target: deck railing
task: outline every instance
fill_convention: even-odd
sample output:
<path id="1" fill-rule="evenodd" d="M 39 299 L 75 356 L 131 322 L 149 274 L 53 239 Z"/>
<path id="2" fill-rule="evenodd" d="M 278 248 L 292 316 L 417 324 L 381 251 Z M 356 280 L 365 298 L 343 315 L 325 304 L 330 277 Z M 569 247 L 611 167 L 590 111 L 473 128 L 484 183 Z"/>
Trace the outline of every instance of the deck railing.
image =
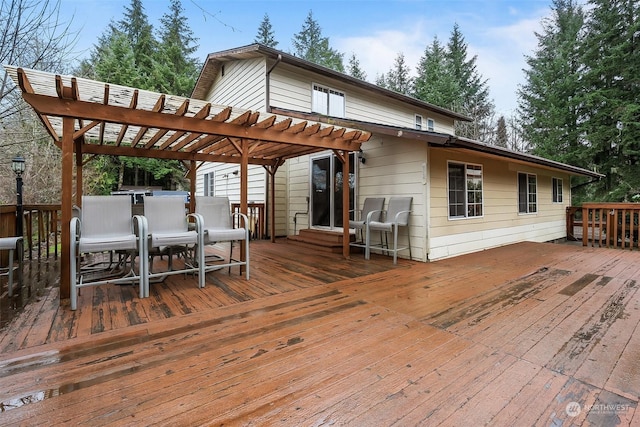
<path id="1" fill-rule="evenodd" d="M 25 255 L 25 259 L 37 259 L 53 257 L 57 258 L 59 254 L 60 235 L 61 229 L 59 220 L 61 216 L 60 211 L 61 208 L 59 204 L 34 204 L 30 205 L 23 205 L 23 231 Z M 7 237 L 16 235 L 15 223 L 17 210 L 15 205 L 4 205 L 0 210 L 0 237 Z M 3 266 L 6 265 L 6 254 L 2 254 L 1 262 Z"/>
<path id="2" fill-rule="evenodd" d="M 636 203 L 589 203 L 579 207 L 567 207 L 567 239 L 582 240 L 583 246 L 604 247 L 628 249 L 640 248 L 638 231 L 640 223 L 640 204 Z"/>

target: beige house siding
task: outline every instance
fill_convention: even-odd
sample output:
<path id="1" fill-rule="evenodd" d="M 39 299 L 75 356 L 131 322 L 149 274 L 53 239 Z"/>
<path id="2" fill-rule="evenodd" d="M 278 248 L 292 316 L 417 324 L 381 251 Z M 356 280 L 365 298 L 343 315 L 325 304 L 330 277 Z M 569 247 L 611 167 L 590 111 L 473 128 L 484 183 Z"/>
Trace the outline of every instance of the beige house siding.
<path id="1" fill-rule="evenodd" d="M 365 165 L 358 163 L 358 208 L 362 206 L 366 197 L 385 197 L 385 210 L 391 196 L 412 196 L 412 212 L 410 217 L 411 249 L 413 260 L 427 261 L 426 246 L 427 229 L 428 195 L 428 153 L 427 144 L 418 142 L 408 142 L 399 138 L 375 137 L 362 146 L 366 161 Z M 399 244 L 404 246 L 407 242 L 406 231 L 401 229 Z M 408 251 L 401 251 L 398 256 L 408 258 Z"/>
<path id="2" fill-rule="evenodd" d="M 378 95 L 373 95 L 361 89 L 346 85 L 342 82 L 302 70 L 296 69 L 285 64 L 280 64 L 271 72 L 271 106 L 307 112 L 311 111 L 312 84 L 316 84 L 345 93 L 345 117 L 351 119 L 382 124 L 412 128 L 415 128 L 415 115 L 420 114 L 423 118 L 423 123 L 425 127 L 427 118 L 432 118 L 434 122 L 434 132 L 453 133 L 453 120 L 429 110 L 408 107 L 400 102 Z"/>
<path id="3" fill-rule="evenodd" d="M 224 64 L 224 77 L 221 72 L 217 76 L 213 85 L 207 94 L 206 100 L 215 104 L 230 106 L 257 111 L 265 111 L 265 71 L 266 69 L 265 60 L 261 58 L 257 58 L 249 60 L 228 62 Z"/>
<path id="4" fill-rule="evenodd" d="M 434 260 L 467 253 L 521 241 L 547 241 L 566 237 L 565 220 L 565 211 L 570 202 L 570 180 L 567 174 L 525 164 L 507 161 L 452 149 L 432 148 L 430 154 L 431 208 L 429 246 L 429 259 Z M 452 219 L 448 218 L 447 167 L 448 162 L 458 162 L 482 165 L 483 177 L 483 216 L 476 218 Z M 537 213 L 519 214 L 518 209 L 518 191 L 517 176 L 518 172 L 534 173 L 537 178 Z M 563 203 L 552 203 L 552 181 L 554 177 L 563 179 Z"/>

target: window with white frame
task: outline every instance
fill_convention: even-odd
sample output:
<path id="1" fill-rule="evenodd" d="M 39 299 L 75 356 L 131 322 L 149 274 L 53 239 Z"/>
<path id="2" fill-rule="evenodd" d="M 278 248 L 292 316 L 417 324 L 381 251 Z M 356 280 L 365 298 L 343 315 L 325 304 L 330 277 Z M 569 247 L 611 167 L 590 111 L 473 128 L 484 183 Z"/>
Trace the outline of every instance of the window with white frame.
<path id="1" fill-rule="evenodd" d="M 345 118 L 345 97 L 344 93 L 315 84 L 313 84 L 312 103 L 312 111 L 322 114 L 331 116 Z"/>
<path id="2" fill-rule="evenodd" d="M 420 130 L 422 130 L 422 126 L 423 118 L 421 115 L 416 114 L 415 117 L 415 129 Z"/>
<path id="3" fill-rule="evenodd" d="M 214 174 L 215 173 L 211 172 L 209 173 L 205 173 L 204 176 L 204 196 L 214 196 Z"/>
<path id="4" fill-rule="evenodd" d="M 562 203 L 563 201 L 563 180 L 559 178 L 552 178 L 552 201 L 555 203 Z"/>
<path id="5" fill-rule="evenodd" d="M 434 131 L 434 120 L 432 118 L 428 118 L 427 121 L 427 126 L 426 130 L 430 131 Z"/>
<path id="6" fill-rule="evenodd" d="M 448 167 L 448 196 L 449 218 L 458 218 L 479 217 L 483 215 L 483 189 L 482 166 L 469 164 L 449 162 Z"/>
<path id="7" fill-rule="evenodd" d="M 518 173 L 518 213 L 533 213 L 537 212 L 537 176 L 533 174 L 523 173 Z"/>

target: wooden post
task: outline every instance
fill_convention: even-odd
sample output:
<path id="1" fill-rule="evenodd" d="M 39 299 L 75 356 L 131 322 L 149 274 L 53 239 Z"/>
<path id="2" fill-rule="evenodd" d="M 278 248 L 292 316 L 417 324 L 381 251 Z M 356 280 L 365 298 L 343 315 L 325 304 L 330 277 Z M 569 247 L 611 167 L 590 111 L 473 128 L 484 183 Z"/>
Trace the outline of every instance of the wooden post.
<path id="1" fill-rule="evenodd" d="M 247 216 L 248 213 L 248 168 L 249 146 L 249 142 L 245 139 L 241 139 L 240 143 L 241 149 L 240 179 L 240 212 Z M 241 249 L 241 261 L 246 261 L 246 254 L 245 245 L 240 245 Z M 250 224 L 243 225 L 248 229 Z"/>
<path id="2" fill-rule="evenodd" d="M 73 144 L 74 118 L 63 117 L 62 148 L 62 166 L 61 189 L 61 244 L 62 248 L 61 259 L 61 271 L 60 294 L 61 304 L 63 299 L 70 297 L 70 262 L 74 262 L 70 258 L 70 248 L 71 244 L 70 231 L 70 223 L 72 215 L 73 166 Z"/>
<path id="3" fill-rule="evenodd" d="M 196 184 L 196 161 L 191 160 L 189 169 L 190 189 L 190 193 L 189 210 L 190 214 L 195 212 L 195 206 L 196 200 L 195 202 Z"/>
<path id="4" fill-rule="evenodd" d="M 82 145 L 82 139 L 75 140 L 75 149 L 76 171 L 76 204 L 78 207 L 82 207 L 83 183 L 83 168 Z"/>
<path id="5" fill-rule="evenodd" d="M 349 151 L 335 151 L 335 152 L 337 158 L 342 162 L 343 170 L 342 178 L 343 184 L 342 193 L 343 215 L 343 255 L 346 259 L 350 259 L 350 252 L 349 213 L 349 175 L 350 171 L 349 158 Z"/>

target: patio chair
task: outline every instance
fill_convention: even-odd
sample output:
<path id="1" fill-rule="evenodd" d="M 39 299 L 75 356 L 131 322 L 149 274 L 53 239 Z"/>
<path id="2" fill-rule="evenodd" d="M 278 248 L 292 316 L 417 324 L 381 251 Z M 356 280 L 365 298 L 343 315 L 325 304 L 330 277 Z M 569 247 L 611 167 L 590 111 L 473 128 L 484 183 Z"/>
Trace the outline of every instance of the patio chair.
<path id="1" fill-rule="evenodd" d="M 145 239 L 139 236 L 145 236 L 145 220 L 140 216 L 132 216 L 130 198 L 126 196 L 82 196 L 82 209 L 71 220 L 70 226 L 71 242 L 70 248 L 71 276 L 71 310 L 77 310 L 77 298 L 80 288 L 88 286 L 94 286 L 110 283 L 138 283 L 140 298 L 144 297 L 146 262 L 142 255 L 145 251 Z M 81 259 L 84 254 L 108 253 L 111 260 L 115 251 L 127 254 L 119 264 L 119 268 L 114 268 L 112 261 L 106 263 L 106 267 L 93 264 L 88 268 L 81 266 Z M 131 256 L 131 269 L 126 272 L 126 259 Z M 138 273 L 134 272 L 135 257 L 139 257 Z"/>
<path id="2" fill-rule="evenodd" d="M 360 211 L 360 215 L 355 215 L 354 216 L 354 220 L 349 221 L 349 229 L 355 229 L 356 237 L 356 241 L 349 244 L 355 247 L 365 247 L 365 226 L 370 212 L 375 211 L 377 212 L 371 216 L 370 220 L 375 221 L 380 221 L 380 215 L 384 207 L 385 198 L 373 198 L 369 197 L 365 198 L 362 210 Z M 355 219 L 356 216 L 360 219 Z"/>
<path id="3" fill-rule="evenodd" d="M 410 230 L 409 223 L 411 209 L 412 197 L 391 197 L 386 211 L 379 212 L 375 211 L 371 211 L 366 222 L 365 247 L 365 258 L 369 260 L 371 249 L 382 249 L 386 252 L 393 252 L 393 262 L 397 265 L 397 254 L 400 250 L 409 249 L 409 257 L 411 260 Z M 385 242 L 378 245 L 371 245 L 371 232 L 378 231 L 385 234 Z M 398 247 L 398 236 L 400 227 L 405 227 L 407 231 L 408 246 Z M 384 217 L 384 221 L 374 221 L 370 218 L 380 212 Z M 388 237 L 389 232 L 393 233 L 393 248 L 389 248 Z"/>
<path id="4" fill-rule="evenodd" d="M 8 295 L 9 297 L 13 296 L 14 270 L 17 270 L 18 278 L 18 285 L 22 286 L 23 262 L 24 253 L 23 248 L 23 237 L 8 237 L 0 238 L 0 250 L 9 250 L 8 259 L 8 266 L 6 267 L 0 268 L 0 276 L 8 276 Z M 18 258 L 18 265 L 14 267 L 14 250 L 17 254 Z"/>
<path id="5" fill-rule="evenodd" d="M 144 209 L 148 235 L 146 256 L 149 260 L 149 255 L 154 249 L 161 253 L 166 252 L 170 257 L 168 270 L 157 272 L 152 272 L 152 259 L 148 263 L 148 269 L 146 273 L 148 280 L 145 289 L 145 297 L 149 297 L 149 283 L 152 278 L 162 282 L 168 275 L 197 272 L 199 275 L 198 287 L 204 287 L 204 259 L 202 225 L 201 217 L 196 214 L 186 214 L 184 196 L 144 196 Z M 172 269 L 171 258 L 174 251 L 184 253 L 184 268 L 176 270 Z M 195 223 L 195 229 L 189 229 L 189 218 Z"/>
<path id="6" fill-rule="evenodd" d="M 209 262 L 206 267 L 206 272 L 220 269 L 226 267 L 230 270 L 232 266 L 239 266 L 241 272 L 244 265 L 246 278 L 249 281 L 250 260 L 249 249 L 250 233 L 248 227 L 249 222 L 247 216 L 241 213 L 237 213 L 231 214 L 231 206 L 228 197 L 196 196 L 196 212 L 202 216 L 204 236 L 204 245 L 210 245 L 225 242 L 230 243 L 229 255 L 229 259 L 227 263 L 213 263 Z M 240 242 L 244 242 L 245 248 L 245 261 L 233 259 L 233 245 L 235 241 Z M 245 227 L 234 228 L 233 216 L 241 218 Z"/>

